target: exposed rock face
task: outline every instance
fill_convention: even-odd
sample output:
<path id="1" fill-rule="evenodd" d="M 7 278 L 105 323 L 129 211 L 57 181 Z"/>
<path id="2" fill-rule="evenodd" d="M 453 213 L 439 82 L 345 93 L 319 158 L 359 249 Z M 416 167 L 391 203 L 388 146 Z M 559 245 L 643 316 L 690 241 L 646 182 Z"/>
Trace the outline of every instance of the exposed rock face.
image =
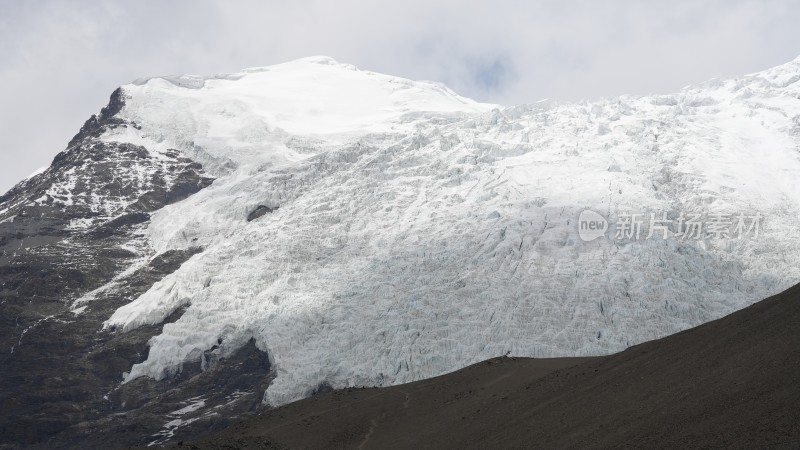
<path id="1" fill-rule="evenodd" d="M 210 352 L 204 363 L 188 366 L 162 382 L 145 379 L 122 385 L 120 376 L 135 363 L 147 357 L 149 337 L 160 332 L 164 323 L 124 333 L 101 329 L 103 322 L 119 307 L 130 301 L 202 249 L 197 246 L 154 255 L 144 236 L 151 212 L 187 197 L 213 183 L 199 164 L 173 150 L 155 154 L 138 145 L 102 141 L 101 135 L 109 129 L 138 126 L 117 117 L 126 99 L 118 88 L 100 114 L 89 119 L 63 152 L 59 153 L 45 172 L 23 181 L 0 198 L 0 404 L 0 449 L 24 446 L 65 447 L 105 446 L 112 432 L 116 445 L 149 444 L 197 427 L 215 429 L 233 416 L 237 417 L 259 407 L 270 366 L 267 356 L 250 344 L 224 360 Z M 183 409 L 202 400 L 208 408 Z M 184 310 L 177 310 L 164 324 L 176 320 Z M 82 296 L 86 301 L 77 305 L 72 302 Z M 92 291 L 113 281 L 110 288 Z M 216 405 L 215 414 L 205 413 Z M 236 365 L 236 370 L 221 370 Z"/>
<path id="2" fill-rule="evenodd" d="M 248 214 L 247 221 L 249 222 L 254 220 L 268 213 L 271 213 L 278 209 L 278 207 L 271 207 L 263 205 L 259 205 L 255 210 Z"/>

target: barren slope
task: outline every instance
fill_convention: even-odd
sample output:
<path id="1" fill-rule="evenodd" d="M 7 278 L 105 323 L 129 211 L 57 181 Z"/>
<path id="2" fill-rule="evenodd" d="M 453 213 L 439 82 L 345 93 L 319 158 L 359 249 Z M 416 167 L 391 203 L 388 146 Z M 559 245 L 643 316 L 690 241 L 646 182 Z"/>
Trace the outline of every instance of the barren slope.
<path id="1" fill-rule="evenodd" d="M 332 392 L 280 407 L 197 445 L 201 448 L 219 448 L 227 444 L 235 448 L 287 447 L 296 448 L 777 448 L 797 448 L 800 444 L 800 285 L 724 318 L 666 338 L 642 344 L 612 356 L 584 359 L 546 359 L 496 358 L 438 378 L 393 387 Z"/>

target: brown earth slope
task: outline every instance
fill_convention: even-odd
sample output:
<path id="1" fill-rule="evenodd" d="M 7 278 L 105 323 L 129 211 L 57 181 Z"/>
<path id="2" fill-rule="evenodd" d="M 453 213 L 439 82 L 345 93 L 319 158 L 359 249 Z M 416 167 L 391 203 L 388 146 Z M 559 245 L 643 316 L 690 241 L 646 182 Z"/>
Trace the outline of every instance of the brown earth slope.
<path id="1" fill-rule="evenodd" d="M 547 359 L 497 358 L 433 379 L 388 388 L 335 391 L 290 404 L 241 423 L 209 439 L 182 446 L 186 448 L 534 448 L 762 448 L 779 449 L 800 448 L 800 285 L 721 319 L 666 338 L 641 344 L 607 357 L 576 359 Z"/>

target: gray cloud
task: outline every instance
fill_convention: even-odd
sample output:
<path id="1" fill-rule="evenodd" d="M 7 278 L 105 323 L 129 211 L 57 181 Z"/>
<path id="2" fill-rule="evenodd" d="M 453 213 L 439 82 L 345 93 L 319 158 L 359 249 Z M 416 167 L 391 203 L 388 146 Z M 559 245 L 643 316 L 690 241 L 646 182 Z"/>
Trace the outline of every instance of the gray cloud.
<path id="1" fill-rule="evenodd" d="M 268 65 L 321 53 L 366 69 L 417 79 L 442 81 L 458 92 L 480 100 L 504 104 L 532 102 L 541 99 L 577 100 L 620 95 L 670 92 L 709 78 L 736 76 L 786 62 L 800 55 L 800 6 L 794 1 L 682 1 L 660 2 L 622 1 L 495 2 L 410 0 L 384 3 L 357 0 L 289 2 L 183 0 L 98 2 L 92 1 L 18 1 L 0 2 L 0 158 L 0 191 L 4 191 L 33 170 L 50 162 L 89 115 L 99 110 L 115 87 L 140 77 L 181 73 L 206 74 L 232 72 L 247 67 Z"/>

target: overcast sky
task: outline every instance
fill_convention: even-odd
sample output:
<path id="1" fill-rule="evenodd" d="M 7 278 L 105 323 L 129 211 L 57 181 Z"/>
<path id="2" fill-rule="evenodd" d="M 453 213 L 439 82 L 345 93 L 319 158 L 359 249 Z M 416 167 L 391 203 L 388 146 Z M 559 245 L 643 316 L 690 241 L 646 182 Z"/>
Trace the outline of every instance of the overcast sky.
<path id="1" fill-rule="evenodd" d="M 4 191 L 36 169 L 49 163 L 88 118 L 106 104 L 112 89 L 140 77 L 183 73 L 206 74 L 233 72 L 243 68 L 269 65 L 309 55 L 327 55 L 360 68 L 417 79 L 442 81 L 461 94 L 480 100 L 508 105 L 549 98 L 571 101 L 624 94 L 667 93 L 710 78 L 737 76 L 787 62 L 800 55 L 800 2 L 788 0 L 721 1 L 494 1 L 490 2 L 413 0 L 387 2 L 342 0 L 323 2 L 279 1 L 68 1 L 0 0 L 0 191 Z"/>

